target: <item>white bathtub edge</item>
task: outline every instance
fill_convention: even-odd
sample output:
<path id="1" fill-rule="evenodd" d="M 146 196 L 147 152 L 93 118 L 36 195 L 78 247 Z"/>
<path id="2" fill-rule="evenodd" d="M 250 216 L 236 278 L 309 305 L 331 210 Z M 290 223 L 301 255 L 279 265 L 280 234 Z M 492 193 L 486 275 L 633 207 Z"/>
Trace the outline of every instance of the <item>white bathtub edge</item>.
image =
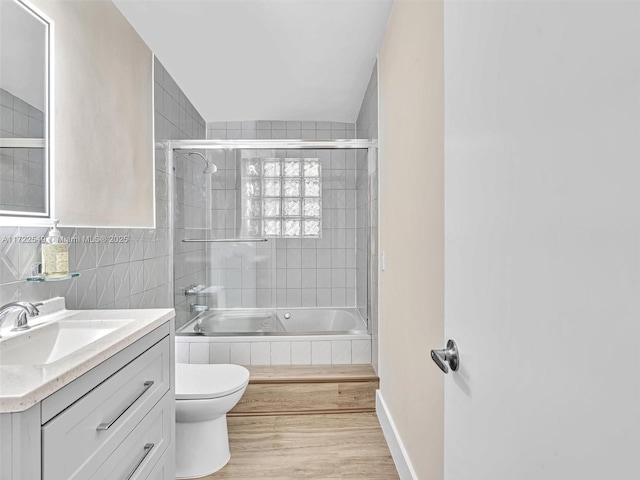
<path id="1" fill-rule="evenodd" d="M 240 335 L 218 336 L 196 335 L 184 335 L 176 334 L 175 338 L 177 343 L 197 343 L 201 342 L 208 343 L 242 343 L 265 342 L 284 342 L 317 341 L 364 340 L 370 340 L 371 334 L 340 334 L 318 335 L 292 335 L 288 336 L 266 335 Z"/>

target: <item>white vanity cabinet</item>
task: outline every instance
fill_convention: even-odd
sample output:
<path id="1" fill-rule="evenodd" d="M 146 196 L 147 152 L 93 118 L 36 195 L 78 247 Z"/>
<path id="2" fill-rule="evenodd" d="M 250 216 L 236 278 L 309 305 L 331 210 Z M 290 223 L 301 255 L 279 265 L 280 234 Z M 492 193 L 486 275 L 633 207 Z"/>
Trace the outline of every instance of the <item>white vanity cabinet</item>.
<path id="1" fill-rule="evenodd" d="M 0 480 L 174 480 L 175 403 L 174 398 L 174 334 L 171 320 L 151 331 L 22 413 L 0 413 Z"/>

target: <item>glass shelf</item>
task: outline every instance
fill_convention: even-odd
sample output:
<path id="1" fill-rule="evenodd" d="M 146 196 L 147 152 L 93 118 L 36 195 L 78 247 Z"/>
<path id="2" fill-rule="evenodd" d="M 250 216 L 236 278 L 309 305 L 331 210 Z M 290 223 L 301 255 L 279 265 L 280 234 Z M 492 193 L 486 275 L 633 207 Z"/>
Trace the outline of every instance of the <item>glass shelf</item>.
<path id="1" fill-rule="evenodd" d="M 50 277 L 46 277 L 41 275 L 35 276 L 26 277 L 26 281 L 35 282 L 50 282 L 67 280 L 73 278 L 80 277 L 80 272 L 74 272 L 64 276 Z"/>

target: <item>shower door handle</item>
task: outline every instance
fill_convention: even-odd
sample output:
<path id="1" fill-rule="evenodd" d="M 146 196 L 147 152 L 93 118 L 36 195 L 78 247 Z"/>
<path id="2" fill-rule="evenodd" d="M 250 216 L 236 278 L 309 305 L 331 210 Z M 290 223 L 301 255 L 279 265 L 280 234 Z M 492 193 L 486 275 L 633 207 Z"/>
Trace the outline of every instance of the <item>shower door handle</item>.
<path id="1" fill-rule="evenodd" d="M 458 349 L 455 340 L 449 339 L 445 349 L 439 350 L 431 350 L 431 358 L 437 365 L 441 369 L 443 373 L 447 374 L 450 367 L 453 372 L 458 371 L 460 362 Z"/>

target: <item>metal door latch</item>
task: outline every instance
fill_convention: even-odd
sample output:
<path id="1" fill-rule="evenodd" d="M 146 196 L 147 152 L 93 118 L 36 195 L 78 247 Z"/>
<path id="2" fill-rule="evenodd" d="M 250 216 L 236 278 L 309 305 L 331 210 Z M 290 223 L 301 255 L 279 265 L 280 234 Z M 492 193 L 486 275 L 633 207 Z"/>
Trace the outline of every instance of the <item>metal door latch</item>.
<path id="1" fill-rule="evenodd" d="M 431 358 L 446 375 L 449 371 L 449 367 L 454 372 L 458 370 L 460 361 L 458 349 L 455 340 L 449 339 L 445 349 L 441 350 L 431 350 Z"/>

